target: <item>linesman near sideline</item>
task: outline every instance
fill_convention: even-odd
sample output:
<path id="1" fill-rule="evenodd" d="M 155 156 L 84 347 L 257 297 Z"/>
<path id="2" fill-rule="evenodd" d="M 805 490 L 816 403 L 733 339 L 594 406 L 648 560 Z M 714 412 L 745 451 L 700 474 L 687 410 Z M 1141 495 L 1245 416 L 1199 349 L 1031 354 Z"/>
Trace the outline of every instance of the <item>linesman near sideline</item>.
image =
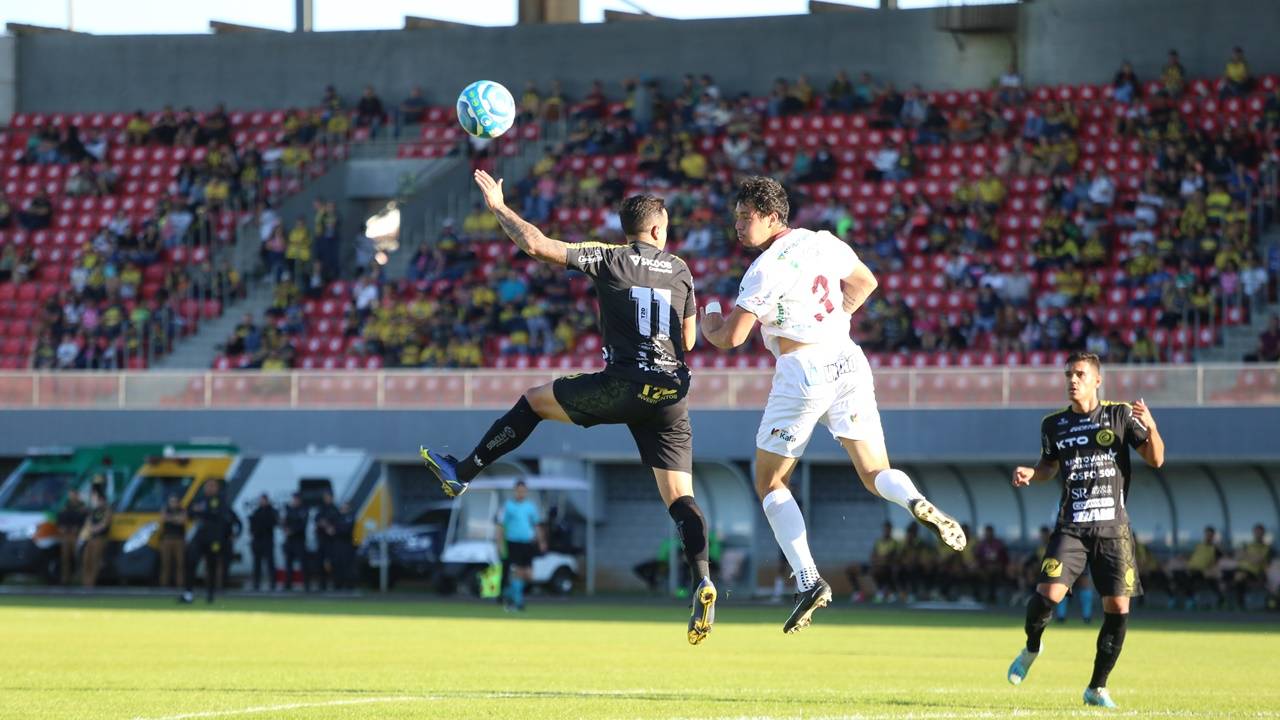
<path id="1" fill-rule="evenodd" d="M 1132 446 L 1149 465 L 1158 469 L 1164 462 L 1164 443 L 1149 409 L 1141 398 L 1134 404 L 1100 401 L 1098 394 L 1102 381 L 1100 361 L 1096 354 L 1079 352 L 1069 356 L 1065 373 L 1070 406 L 1046 416 L 1041 422 L 1041 456 L 1035 467 L 1016 467 L 1011 484 L 1016 488 L 1062 476 L 1063 487 L 1055 529 L 1048 543 L 1034 593 L 1028 602 L 1025 623 L 1026 645 L 1008 669 L 1008 681 L 1016 686 L 1022 683 L 1042 650 L 1041 638 L 1053 612 L 1087 565 L 1094 583 L 1102 598 L 1104 621 L 1098 635 L 1093 673 L 1082 699 L 1086 705 L 1116 708 L 1107 688 L 1108 677 L 1123 647 L 1131 597 L 1142 595 L 1133 536 L 1126 509 L 1131 470 L 1129 450 Z"/>
<path id="2" fill-rule="evenodd" d="M 601 424 L 626 424 L 634 439 L 642 462 L 652 469 L 663 501 L 677 529 L 695 587 L 687 640 L 697 646 L 713 626 L 716 590 L 710 578 L 706 521 L 692 494 L 692 435 L 686 400 L 691 378 L 683 356 L 696 343 L 696 304 L 691 274 L 684 261 L 665 251 L 669 216 L 660 198 L 641 194 L 625 199 L 619 213 L 628 244 L 568 243 L 549 238 L 504 204 L 501 183 L 480 170 L 474 177 L 488 205 L 506 234 L 533 259 L 578 270 L 593 279 L 597 292 L 606 365 L 602 372 L 564 377 L 530 390 L 490 428 L 471 453 L 460 459 L 422 448 L 421 455 L 450 497 L 463 493 L 468 482 L 493 461 L 521 445 L 544 419 L 590 427 Z"/>
<path id="3" fill-rule="evenodd" d="M 822 422 L 847 453 L 866 490 L 902 507 L 955 551 L 963 550 L 967 541 L 959 524 L 927 500 L 905 473 L 890 466 L 874 392 L 874 381 L 866 356 L 850 335 L 851 317 L 878 286 L 875 276 L 848 245 L 832 234 L 788 227 L 789 205 L 783 186 L 769 177 L 749 177 L 742 182 L 737 198 L 735 230 L 742 245 L 760 252 L 743 277 L 735 307 L 725 316 L 717 303 L 709 303 L 702 325 L 704 337 L 723 350 L 744 344 L 758 322 L 765 344 L 777 361 L 768 401 L 756 435 L 756 488 L 773 533 L 797 580 L 797 603 L 782 629 L 789 634 L 809 625 L 813 612 L 831 602 L 831 587 L 819 575 L 808 544 L 804 517 L 789 488 L 789 479 L 817 424 Z"/>

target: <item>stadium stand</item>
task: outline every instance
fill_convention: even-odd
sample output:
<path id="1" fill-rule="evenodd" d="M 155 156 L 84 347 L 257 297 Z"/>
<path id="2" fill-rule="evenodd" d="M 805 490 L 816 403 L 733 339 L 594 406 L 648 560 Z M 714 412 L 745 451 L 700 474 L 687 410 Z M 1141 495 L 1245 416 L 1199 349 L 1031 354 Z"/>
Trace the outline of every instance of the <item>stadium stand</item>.
<path id="1" fill-rule="evenodd" d="M 368 127 L 352 128 L 347 110 L 334 108 L 231 112 L 220 106 L 206 112 L 166 109 L 148 113 L 19 113 L 0 137 L 0 317 L 4 324 L 0 369 L 145 369 L 151 359 L 171 351 L 175 342 L 197 330 L 201 321 L 222 315 L 224 305 L 245 292 L 240 268 L 233 267 L 225 251 L 234 243 L 236 228 L 257 205 L 274 203 L 323 171 L 326 163 L 346 157 L 347 143 L 368 138 Z"/>
<path id="2" fill-rule="evenodd" d="M 779 83 L 768 98 L 725 98 L 710 77 L 687 77 L 676 95 L 666 98 L 656 82 L 624 84 L 625 100 L 609 101 L 599 83 L 579 102 L 526 87 L 517 141 L 536 141 L 561 128 L 527 177 L 508 183 L 508 202 L 552 235 L 568 241 L 621 238 L 614 206 L 626 194 L 649 191 L 665 196 L 672 220 L 671 248 L 690 262 L 702 300 L 731 300 L 749 258 L 726 232 L 734 178 L 750 172 L 782 177 L 793 192 L 793 225 L 828 228 L 853 244 L 881 279 L 882 289 L 859 317 L 855 331 L 876 366 L 911 367 L 1038 365 L 1058 363 L 1071 349 L 1088 348 L 1112 362 L 1184 362 L 1217 343 L 1223 328 L 1248 322 L 1252 307 L 1275 296 L 1275 280 L 1256 242 L 1275 204 L 1276 143 L 1280 122 L 1280 86 L 1275 75 L 1258 76 L 1239 88 L 1226 79 L 1190 79 L 1172 62 L 1160 79 L 1143 83 L 1121 70 L 1112 84 L 1023 88 L 1015 74 L 989 90 L 930 92 L 877 85 L 867 74 L 852 82 L 842 72 L 822 94 L 804 80 Z M 266 325 L 286 327 L 290 341 L 279 363 L 297 368 L 478 367 L 564 369 L 598 364 L 598 344 L 587 280 L 538 268 L 501 237 L 493 220 L 477 204 L 460 225 L 443 227 L 437 244 L 417 249 L 404 280 L 388 281 L 375 269 L 310 294 L 283 289 Z M 431 108 L 424 115 L 420 139 L 400 144 L 401 157 L 437 157 L 458 152 L 460 133 L 449 109 Z M 733 355 L 694 353 L 693 367 L 766 368 L 770 361 L 756 341 Z M 214 363 L 219 369 L 260 367 L 266 355 L 227 354 Z M 517 142 L 500 143 L 480 154 L 515 154 Z"/>

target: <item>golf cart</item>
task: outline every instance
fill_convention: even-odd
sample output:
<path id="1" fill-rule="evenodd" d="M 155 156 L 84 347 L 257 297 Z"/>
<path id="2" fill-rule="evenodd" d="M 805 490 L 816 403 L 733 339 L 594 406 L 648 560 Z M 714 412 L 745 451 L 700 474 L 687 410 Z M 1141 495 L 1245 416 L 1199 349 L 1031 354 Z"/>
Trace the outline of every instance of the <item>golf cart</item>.
<path id="1" fill-rule="evenodd" d="M 467 490 L 454 505 L 445 538 L 438 587 L 445 595 L 460 590 L 479 595 L 479 575 L 491 566 L 502 563 L 497 544 L 498 520 L 503 505 L 520 478 L 499 477 L 473 480 Z M 530 498 L 538 505 L 543 522 L 553 509 L 559 519 L 586 518 L 581 509 L 590 499 L 590 483 L 579 478 L 524 477 Z M 578 555 L 583 549 L 553 542 L 547 552 L 537 555 L 532 563 L 533 585 L 561 595 L 570 593 L 580 575 Z"/>

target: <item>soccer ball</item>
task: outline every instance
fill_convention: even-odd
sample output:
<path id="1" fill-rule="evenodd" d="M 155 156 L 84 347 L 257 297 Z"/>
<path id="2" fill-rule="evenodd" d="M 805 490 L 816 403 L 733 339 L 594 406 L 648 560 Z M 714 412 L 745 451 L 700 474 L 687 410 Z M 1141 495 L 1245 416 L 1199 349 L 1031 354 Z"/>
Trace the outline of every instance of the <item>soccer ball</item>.
<path id="1" fill-rule="evenodd" d="M 510 92 L 502 84 L 484 79 L 472 83 L 463 89 L 457 100 L 457 114 L 460 124 L 467 133 L 482 138 L 496 138 L 511 128 L 516 116 L 515 102 Z"/>

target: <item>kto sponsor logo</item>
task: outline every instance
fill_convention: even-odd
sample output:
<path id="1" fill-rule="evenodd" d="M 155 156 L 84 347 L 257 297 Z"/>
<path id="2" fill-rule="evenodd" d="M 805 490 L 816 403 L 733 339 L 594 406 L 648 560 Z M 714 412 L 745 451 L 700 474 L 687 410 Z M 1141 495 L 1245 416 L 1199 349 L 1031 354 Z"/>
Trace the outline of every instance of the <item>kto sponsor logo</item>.
<path id="1" fill-rule="evenodd" d="M 1058 450 L 1060 450 L 1072 447 L 1079 447 L 1087 445 L 1089 443 L 1089 439 L 1084 436 L 1079 436 L 1075 437 L 1069 437 L 1059 440 L 1055 443 Z"/>

